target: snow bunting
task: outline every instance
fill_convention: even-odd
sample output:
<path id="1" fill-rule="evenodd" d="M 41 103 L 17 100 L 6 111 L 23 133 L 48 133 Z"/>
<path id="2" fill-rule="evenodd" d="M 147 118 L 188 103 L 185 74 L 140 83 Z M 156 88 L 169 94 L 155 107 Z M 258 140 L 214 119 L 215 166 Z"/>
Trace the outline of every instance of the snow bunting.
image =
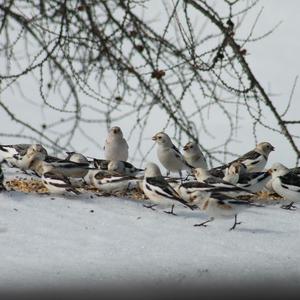
<path id="1" fill-rule="evenodd" d="M 138 184 L 141 179 L 131 176 L 125 176 L 121 174 L 115 174 L 108 171 L 102 171 L 96 170 L 98 171 L 93 174 L 91 181 L 93 185 L 101 191 L 108 193 L 122 192 L 130 190 L 138 186 Z"/>
<path id="2" fill-rule="evenodd" d="M 154 163 L 149 163 L 146 164 L 145 173 L 142 185 L 143 190 L 145 194 L 150 200 L 154 204 L 149 206 L 149 208 L 159 205 L 163 206 L 167 206 L 171 205 L 171 211 L 165 212 L 167 213 L 175 215 L 173 211 L 174 209 L 174 201 L 177 201 L 185 205 L 186 203 L 164 178 L 161 173 L 159 167 Z"/>
<path id="3" fill-rule="evenodd" d="M 0 192 L 7 189 L 5 188 L 4 184 L 4 176 L 3 171 L 1 166 L 1 162 L 0 165 Z"/>
<path id="4" fill-rule="evenodd" d="M 163 132 L 160 132 L 155 135 L 151 138 L 157 143 L 157 155 L 160 162 L 167 170 L 167 175 L 169 175 L 171 171 L 172 172 L 178 172 L 180 176 L 181 179 L 182 177 L 182 170 L 188 170 L 192 169 L 192 165 L 191 167 L 184 159 L 182 155 L 179 151 L 173 144 L 170 138 L 167 134 Z"/>
<path id="5" fill-rule="evenodd" d="M 135 166 L 130 163 L 126 161 L 118 161 L 110 160 L 112 161 L 100 159 L 93 159 L 93 161 L 94 167 L 103 170 L 107 170 L 116 172 L 121 174 L 133 176 L 137 175 L 140 172 L 144 171 L 144 169 L 140 169 L 135 167 Z"/>
<path id="6" fill-rule="evenodd" d="M 115 126 L 110 129 L 106 140 L 104 149 L 105 151 L 105 159 L 110 160 L 118 160 L 127 161 L 128 157 L 128 145 L 126 141 L 123 137 L 123 135 L 122 131 L 120 127 Z"/>
<path id="7" fill-rule="evenodd" d="M 229 190 L 222 192 L 228 196 L 248 195 L 249 195 L 253 194 L 251 192 L 245 189 L 241 188 L 222 179 L 217 177 L 211 176 L 209 173 L 209 171 L 201 168 L 197 168 L 192 171 L 193 175 L 196 177 L 197 181 L 206 183 L 217 188 L 226 188 Z"/>
<path id="8" fill-rule="evenodd" d="M 290 204 L 282 207 L 286 209 L 290 209 L 295 206 L 293 206 L 294 202 L 300 202 L 300 177 L 290 170 L 284 165 L 279 163 L 274 163 L 270 169 L 270 171 L 272 174 L 272 186 L 275 192 L 287 200 L 292 202 Z"/>
<path id="9" fill-rule="evenodd" d="M 239 175 L 239 179 L 236 185 L 244 189 L 251 191 L 252 193 L 256 193 L 262 191 L 263 189 L 268 183 L 271 179 L 271 174 L 268 170 L 267 172 L 253 172 Z"/>
<path id="10" fill-rule="evenodd" d="M 17 144 L 15 145 L 0 145 L 0 154 L 2 155 L 3 159 L 3 160 L 7 162 L 9 166 L 14 167 L 16 167 L 24 171 L 28 169 L 30 164 L 35 158 L 39 158 L 43 159 L 47 156 L 47 152 L 46 150 L 42 145 L 38 144 Z"/>
<path id="11" fill-rule="evenodd" d="M 261 172 L 264 168 L 267 162 L 270 153 L 276 149 L 269 143 L 267 142 L 262 142 L 258 144 L 257 144 L 255 148 L 238 158 L 229 163 L 211 170 L 212 172 L 216 172 L 221 170 L 225 170 L 228 167 L 233 163 L 235 162 L 239 162 L 243 163 L 246 167 L 247 168 L 247 172 Z"/>
<path id="12" fill-rule="evenodd" d="M 194 168 L 200 167 L 201 168 L 207 169 L 207 163 L 205 158 L 203 154 L 200 149 L 198 144 L 193 142 L 188 142 L 183 148 L 184 152 L 183 155 L 185 160 L 188 164 Z"/>
<path id="13" fill-rule="evenodd" d="M 84 163 L 89 164 L 89 162 L 87 158 L 83 155 L 81 153 L 71 152 L 65 152 L 68 154 L 66 158 L 64 159 L 66 160 L 78 163 Z"/>
<path id="14" fill-rule="evenodd" d="M 237 222 L 237 215 L 242 211 L 247 208 L 258 206 L 259 208 L 263 205 L 256 204 L 247 200 L 239 200 L 230 198 L 223 194 L 217 193 L 205 192 L 197 191 L 192 194 L 191 200 L 188 205 L 196 205 L 205 213 L 211 218 L 206 221 L 199 224 L 195 224 L 194 226 L 207 226 L 206 224 L 212 221 L 216 218 L 234 218 L 234 223 L 230 230 L 234 230 L 237 225 L 241 224 L 241 222 Z"/>
<path id="15" fill-rule="evenodd" d="M 48 190 L 50 193 L 61 194 L 70 193 L 70 192 L 75 194 L 77 195 L 81 193 L 75 189 L 72 185 L 70 181 L 67 177 L 60 174 L 56 174 L 51 172 L 47 172 L 42 175 L 42 181 L 44 185 Z"/>
<path id="16" fill-rule="evenodd" d="M 35 160 L 31 163 L 30 168 L 31 170 L 35 171 L 38 176 L 41 176 L 45 171 L 45 169 L 51 170 L 53 173 L 62 175 L 68 177 L 77 178 L 81 178 L 85 177 L 89 170 L 90 169 L 88 164 L 84 163 L 78 163 L 66 160 L 62 160 L 56 161 L 49 163 L 45 161 L 40 159 L 41 160 Z"/>

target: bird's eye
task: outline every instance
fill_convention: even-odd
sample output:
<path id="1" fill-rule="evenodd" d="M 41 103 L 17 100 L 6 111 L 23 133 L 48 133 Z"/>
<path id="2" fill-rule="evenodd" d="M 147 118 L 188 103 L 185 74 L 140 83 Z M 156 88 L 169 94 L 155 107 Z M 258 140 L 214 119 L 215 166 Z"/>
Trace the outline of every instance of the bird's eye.
<path id="1" fill-rule="evenodd" d="M 158 139 L 161 139 L 161 136 L 159 136 Z"/>
<path id="2" fill-rule="evenodd" d="M 278 170 L 276 169 L 272 169 L 276 172 Z"/>
<path id="3" fill-rule="evenodd" d="M 191 145 L 190 147 L 192 150 L 193 146 L 193 145 Z"/>

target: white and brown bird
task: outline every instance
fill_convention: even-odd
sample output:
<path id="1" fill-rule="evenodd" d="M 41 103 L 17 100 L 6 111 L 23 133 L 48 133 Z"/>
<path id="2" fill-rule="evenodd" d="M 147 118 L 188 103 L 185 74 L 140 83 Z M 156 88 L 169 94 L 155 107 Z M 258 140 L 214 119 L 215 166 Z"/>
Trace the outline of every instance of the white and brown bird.
<path id="1" fill-rule="evenodd" d="M 196 191 L 191 195 L 191 200 L 188 205 L 195 205 L 199 207 L 201 211 L 202 211 L 210 217 L 208 220 L 199 224 L 195 224 L 194 226 L 202 226 L 206 227 L 207 223 L 219 218 L 223 218 L 227 219 L 234 218 L 234 223 L 230 230 L 234 230 L 241 222 L 237 222 L 237 217 L 240 212 L 248 208 L 253 207 L 262 207 L 262 205 L 256 204 L 248 200 L 244 200 L 234 199 L 225 195 L 220 193 L 216 193 Z"/>
<path id="2" fill-rule="evenodd" d="M 123 136 L 123 134 L 121 128 L 117 126 L 114 126 L 109 130 L 108 135 L 106 139 L 104 148 L 105 152 L 105 159 L 108 160 L 112 160 L 116 161 L 120 160 L 123 161 L 127 161 L 128 159 L 128 147 L 129 149 L 127 142 Z"/>
<path id="3" fill-rule="evenodd" d="M 66 160 L 78 163 L 81 163 L 90 164 L 90 163 L 86 157 L 82 154 L 77 152 L 65 152 L 67 153 L 67 157 L 64 159 Z"/>
<path id="4" fill-rule="evenodd" d="M 175 203 L 179 202 L 185 206 L 186 203 L 168 182 L 164 178 L 161 173 L 159 167 L 154 163 L 149 162 L 146 166 L 144 178 L 142 183 L 142 187 L 145 194 L 150 200 L 154 204 L 146 207 L 152 208 L 157 205 L 165 207 L 171 207 L 171 211 L 164 211 L 167 213 L 175 215 L 174 210 Z"/>
<path id="5" fill-rule="evenodd" d="M 194 168 L 198 168 L 198 167 L 202 168 L 207 169 L 207 163 L 205 158 L 198 144 L 194 142 L 188 142 L 183 148 L 184 152 L 183 153 L 184 158 L 187 163 Z"/>
<path id="6" fill-rule="evenodd" d="M 167 171 L 167 175 L 169 175 L 171 171 L 172 172 L 178 172 L 180 176 L 181 179 L 182 175 L 182 171 L 185 170 L 191 170 L 193 167 L 188 164 L 180 152 L 175 146 L 172 142 L 170 138 L 167 134 L 163 132 L 159 132 L 152 137 L 152 140 L 156 142 L 157 144 L 157 155 L 160 162 L 166 169 Z"/>
<path id="7" fill-rule="evenodd" d="M 272 186 L 276 193 L 283 197 L 286 200 L 290 201 L 291 203 L 281 207 L 287 209 L 295 208 L 294 203 L 300 203 L 300 178 L 294 170 L 290 170 L 287 167 L 280 163 L 274 163 L 270 169 L 272 176 Z"/>
<path id="8" fill-rule="evenodd" d="M 227 164 L 212 169 L 209 171 L 213 174 L 218 172 L 221 171 L 225 172 L 225 169 L 231 165 L 232 163 L 237 162 L 243 163 L 246 167 L 247 168 L 247 172 L 259 172 L 263 171 L 264 167 L 265 167 L 270 153 L 276 149 L 269 143 L 267 142 L 262 142 L 258 144 L 257 144 L 255 148 L 238 158 L 234 160 Z"/>
<path id="9" fill-rule="evenodd" d="M 4 161 L 7 162 L 10 167 L 15 167 L 25 171 L 29 169 L 29 166 L 34 159 L 43 159 L 47 156 L 47 152 L 45 148 L 40 144 L 17 144 L 13 145 L 0 145 L 0 153 Z"/>

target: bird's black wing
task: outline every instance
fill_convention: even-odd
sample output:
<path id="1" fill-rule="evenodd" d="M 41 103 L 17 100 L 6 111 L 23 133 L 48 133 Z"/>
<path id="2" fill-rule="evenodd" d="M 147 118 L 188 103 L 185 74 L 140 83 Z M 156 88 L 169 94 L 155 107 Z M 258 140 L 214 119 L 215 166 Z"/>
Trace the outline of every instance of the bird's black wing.
<path id="1" fill-rule="evenodd" d="M 290 185 L 295 186 L 300 188 L 300 177 L 293 173 L 290 172 L 283 176 L 280 176 L 281 182 L 284 185 Z"/>

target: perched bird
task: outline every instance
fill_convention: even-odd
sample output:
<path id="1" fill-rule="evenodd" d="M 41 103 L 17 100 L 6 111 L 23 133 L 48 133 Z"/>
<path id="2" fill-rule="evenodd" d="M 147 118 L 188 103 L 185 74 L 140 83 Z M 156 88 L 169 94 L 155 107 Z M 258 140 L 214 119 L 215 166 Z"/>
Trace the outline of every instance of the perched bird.
<path id="1" fill-rule="evenodd" d="M 180 176 L 181 179 L 182 177 L 182 170 L 191 170 L 193 167 L 188 164 L 185 160 L 181 153 L 179 151 L 173 144 L 170 138 L 167 134 L 163 132 L 160 132 L 155 135 L 151 138 L 157 143 L 157 155 L 160 162 L 167 170 L 167 175 L 169 175 L 171 171 L 172 172 L 178 172 Z"/>
<path id="2" fill-rule="evenodd" d="M 123 137 L 123 135 L 122 131 L 120 127 L 115 126 L 110 129 L 108 135 L 106 139 L 104 148 L 105 152 L 105 159 L 108 160 L 116 160 L 127 161 L 128 157 L 128 145 L 126 141 Z"/>
<path id="3" fill-rule="evenodd" d="M 0 153 L 2 156 L 4 161 L 7 162 L 10 167 L 16 167 L 24 171 L 28 170 L 30 164 L 34 159 L 38 158 L 43 159 L 47 156 L 47 152 L 46 150 L 42 145 L 38 144 L 17 144 L 15 145 L 0 145 Z"/>
<path id="4" fill-rule="evenodd" d="M 146 207 L 151 208 L 158 205 L 167 206 L 171 205 L 171 211 L 167 211 L 165 212 L 174 215 L 174 207 L 175 206 L 174 201 L 180 202 L 185 205 L 186 203 L 164 178 L 161 173 L 159 167 L 154 163 L 149 163 L 146 164 L 145 173 L 142 185 L 143 190 L 145 194 L 150 200 L 154 204 Z"/>
<path id="5" fill-rule="evenodd" d="M 230 196 L 234 197 L 240 195 L 249 195 L 253 194 L 251 192 L 247 190 L 230 183 L 230 182 L 225 181 L 222 179 L 217 177 L 211 176 L 207 170 L 201 168 L 197 168 L 192 171 L 192 172 L 195 176 L 197 180 L 197 181 L 206 183 L 217 188 L 227 188 L 227 191 L 221 192 L 229 196 Z"/>
<path id="6" fill-rule="evenodd" d="M 202 168 L 207 169 L 207 163 L 205 158 L 198 145 L 194 142 L 188 142 L 183 148 L 184 152 L 183 155 L 185 160 L 188 164 L 194 168 L 198 168 L 198 167 Z"/>
<path id="7" fill-rule="evenodd" d="M 234 162 L 239 162 L 243 163 L 246 167 L 247 168 L 247 172 L 261 172 L 264 168 L 267 162 L 270 153 L 276 149 L 269 143 L 267 142 L 262 142 L 258 144 L 257 144 L 255 148 L 240 157 L 229 163 L 211 170 L 210 169 L 211 173 L 220 171 L 224 170 Z"/>
<path id="8" fill-rule="evenodd" d="M 97 172 L 93 174 L 92 179 L 91 181 L 93 185 L 101 191 L 108 193 L 122 192 L 130 190 L 138 186 L 139 182 L 142 179 L 139 179 L 133 176 L 125 176 L 121 174 L 118 174 L 114 172 L 97 170 Z"/>
<path id="9" fill-rule="evenodd" d="M 205 192 L 197 191 L 192 194 L 191 199 L 188 205 L 196 205 L 205 213 L 211 218 L 206 221 L 199 224 L 195 224 L 194 226 L 207 226 L 206 224 L 212 221 L 216 218 L 234 218 L 234 223 L 230 230 L 234 230 L 237 225 L 241 224 L 241 222 L 237 222 L 237 215 L 242 211 L 247 208 L 254 207 L 262 207 L 263 205 L 256 204 L 247 200 L 242 200 L 234 199 L 223 194 L 217 193 Z"/>
<path id="10" fill-rule="evenodd" d="M 6 189 L 4 185 L 4 176 L 3 171 L 1 166 L 1 162 L 0 164 L 0 192 L 3 191 L 7 190 Z"/>
<path id="11" fill-rule="evenodd" d="M 77 189 L 73 187 L 69 179 L 65 176 L 61 174 L 57 174 L 53 172 L 51 166 L 44 166 L 44 172 L 42 175 L 42 182 L 46 188 L 47 188 L 50 193 L 60 194 L 73 193 L 77 195 L 81 193 L 77 190 Z"/>
<path id="12" fill-rule="evenodd" d="M 283 197 L 285 199 L 292 202 L 291 203 L 281 207 L 287 209 L 295 208 L 294 203 L 296 202 L 300 202 L 300 178 L 295 172 L 291 171 L 285 166 L 279 163 L 274 163 L 270 169 L 270 171 L 272 174 L 272 186 L 276 193 Z"/>
<path id="13" fill-rule="evenodd" d="M 90 164 L 90 163 L 86 157 L 80 153 L 74 152 L 65 152 L 67 153 L 67 157 L 64 159 L 66 160 L 78 163 L 81 163 Z"/>
<path id="14" fill-rule="evenodd" d="M 135 167 L 135 166 L 130 163 L 126 161 L 120 161 L 97 159 L 93 158 L 93 163 L 94 167 L 103 170 L 115 171 L 116 172 L 125 175 L 135 176 L 140 172 L 144 171 L 144 169 L 140 169 Z"/>

